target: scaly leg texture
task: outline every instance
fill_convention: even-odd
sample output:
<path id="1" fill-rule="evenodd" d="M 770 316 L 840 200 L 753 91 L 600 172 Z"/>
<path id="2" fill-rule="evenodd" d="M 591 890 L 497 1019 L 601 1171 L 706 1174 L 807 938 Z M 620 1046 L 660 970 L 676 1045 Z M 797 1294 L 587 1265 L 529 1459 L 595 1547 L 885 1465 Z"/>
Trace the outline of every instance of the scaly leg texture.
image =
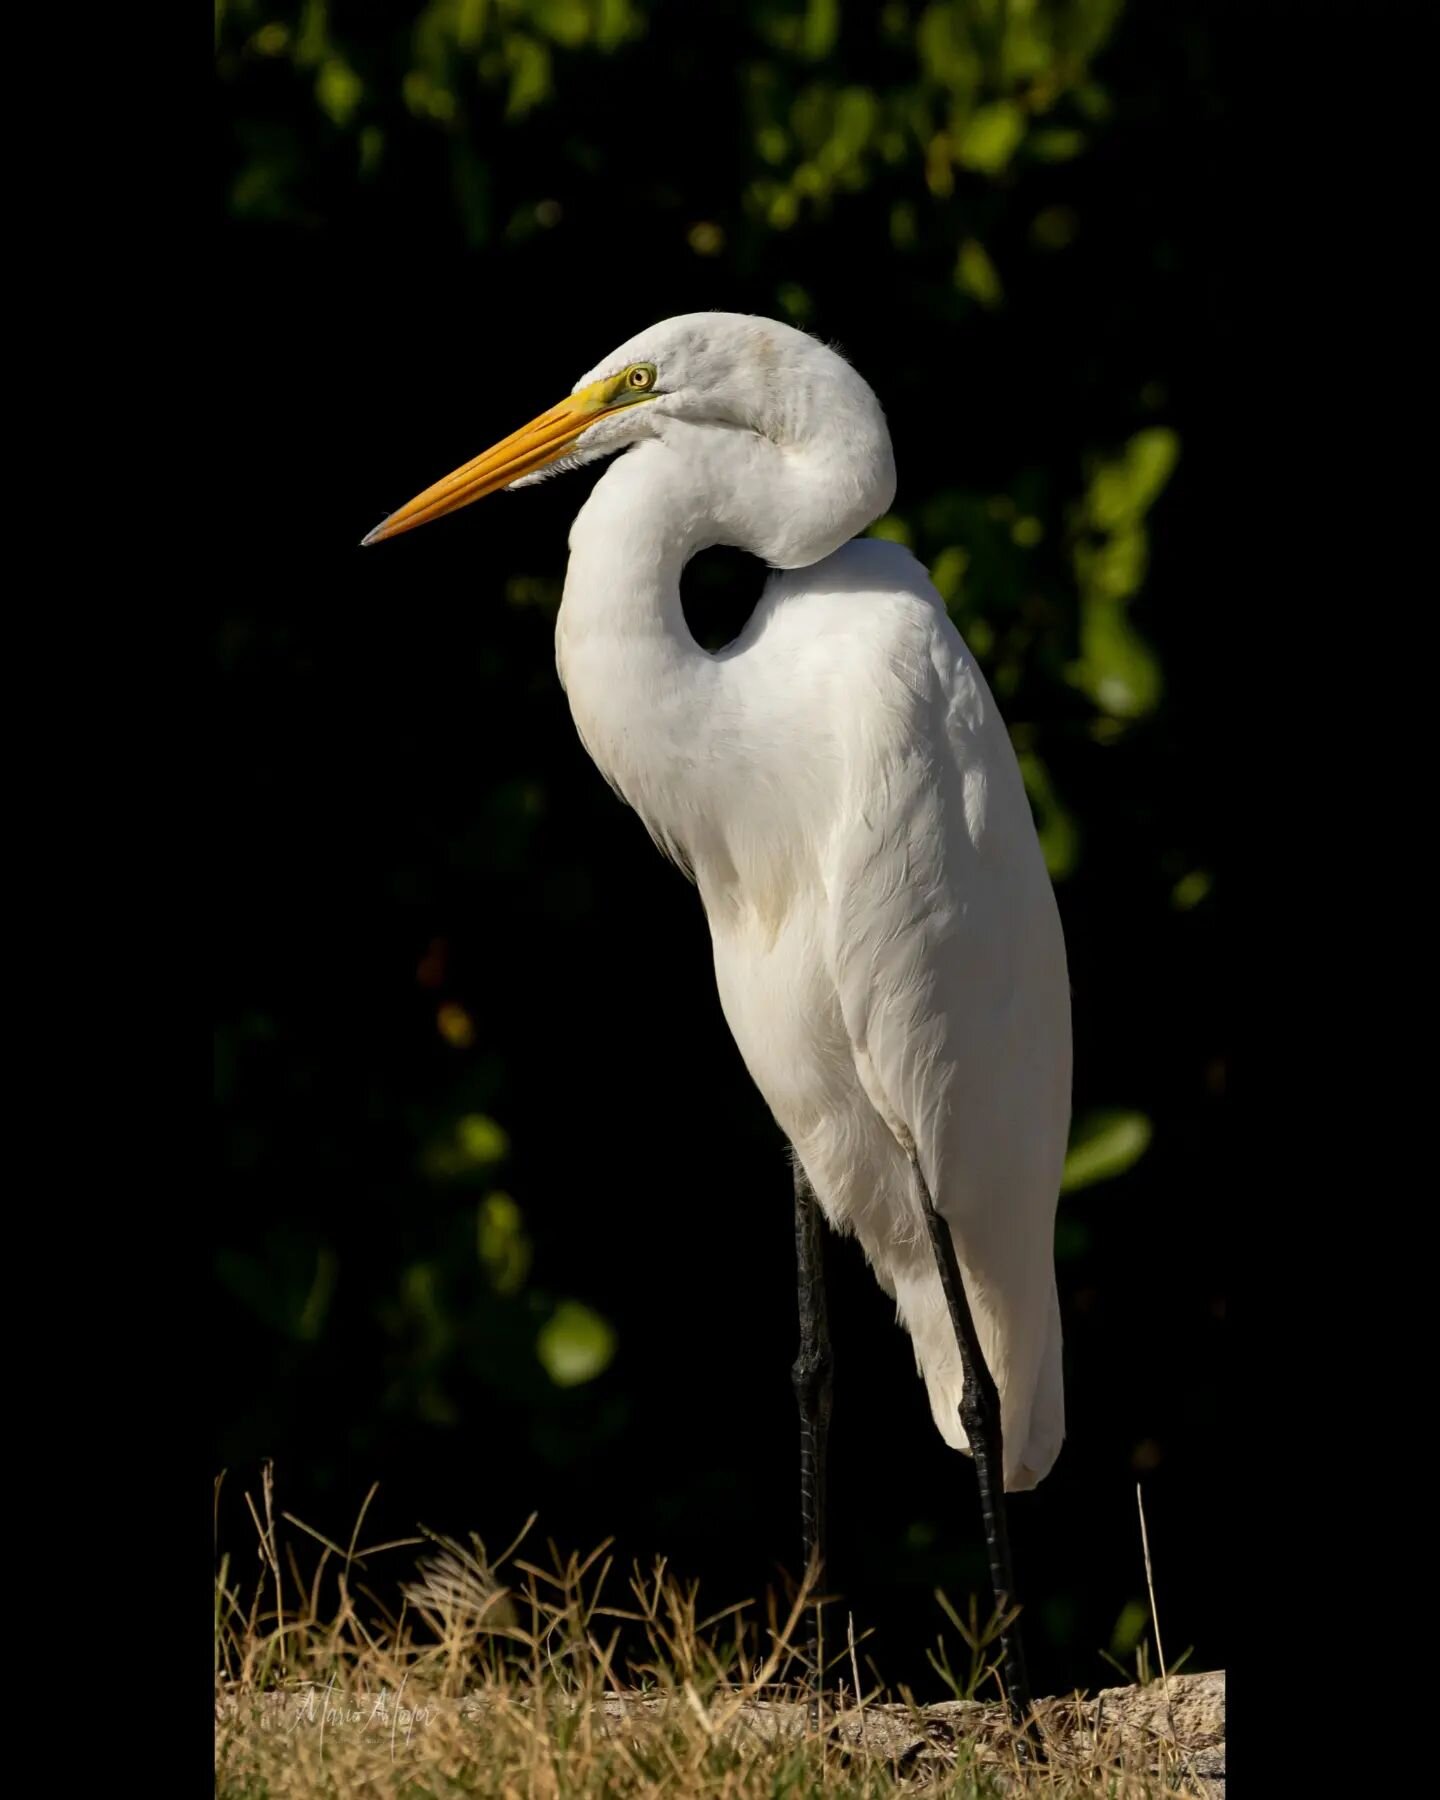
<path id="1" fill-rule="evenodd" d="M 813 1564 L 822 1579 L 826 1556 L 826 1449 L 832 1400 L 832 1362 L 823 1260 L 823 1223 L 819 1203 L 797 1159 L 794 1166 L 795 1218 L 800 1346 L 791 1374 L 800 1414 L 801 1464 L 801 1503 L 803 1550 L 807 1571 Z M 818 1642 L 812 1637 L 812 1660 L 818 1659 Z"/>
<path id="2" fill-rule="evenodd" d="M 1003 1480 L 1002 1424 L 998 1391 L 981 1349 L 948 1224 L 938 1213 L 917 1161 L 911 1162 L 959 1350 L 964 1378 L 959 1414 L 973 1453 L 996 1610 L 1002 1618 L 1009 1614 L 1016 1603 Z M 1001 1631 L 1002 1664 L 1011 1714 L 1019 1723 L 1028 1721 L 1032 1704 L 1018 1622 L 1010 1622 Z"/>

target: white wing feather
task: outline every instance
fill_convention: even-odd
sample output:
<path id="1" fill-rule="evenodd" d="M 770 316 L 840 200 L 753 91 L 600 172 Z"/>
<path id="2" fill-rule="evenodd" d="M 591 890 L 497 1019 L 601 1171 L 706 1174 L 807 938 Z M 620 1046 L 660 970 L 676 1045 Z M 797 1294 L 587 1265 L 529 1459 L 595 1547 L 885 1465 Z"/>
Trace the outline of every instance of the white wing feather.
<path id="1" fill-rule="evenodd" d="M 1007 1488 L 1030 1487 L 1051 1468 L 1063 1436 L 1060 1328 L 1053 1262 L 1054 1221 L 1069 1123 L 1071 1054 L 1068 977 L 1059 918 L 1012 745 L 982 676 L 919 562 L 894 545 L 862 539 L 813 569 L 778 577 L 767 594 L 797 628 L 828 623 L 828 657 L 846 705 L 828 715 L 843 721 L 836 802 L 821 853 L 820 932 L 856 1077 L 890 1142 L 861 1129 L 869 1153 L 857 1156 L 855 1120 L 812 1132 L 800 1153 L 834 1222 L 855 1228 L 912 1335 L 939 1431 L 956 1448 L 967 1448 L 957 1409 L 963 1383 L 954 1336 L 910 1183 L 906 1158 L 911 1146 L 953 1237 L 985 1353 L 1002 1399 Z"/>
<path id="2" fill-rule="evenodd" d="M 632 452 L 598 488 L 607 505 L 578 519 L 556 649 L 578 729 L 592 757 L 662 845 L 694 875 L 711 930 L 720 1003 L 749 1071 L 797 1153 L 833 1226 L 855 1234 L 913 1338 L 939 1432 L 961 1450 L 959 1355 L 913 1189 L 911 1145 L 954 1238 L 980 1338 L 1001 1395 L 1007 1487 L 1030 1487 L 1051 1467 L 1063 1434 L 1059 1320 L 1053 1276 L 1053 1223 L 1068 1126 L 1070 1067 L 1068 988 L 1060 923 L 1012 746 L 983 679 L 920 564 L 894 543 L 858 539 L 805 568 L 775 573 L 743 634 L 717 657 L 698 654 L 682 623 L 674 560 L 639 532 L 668 463 Z"/>

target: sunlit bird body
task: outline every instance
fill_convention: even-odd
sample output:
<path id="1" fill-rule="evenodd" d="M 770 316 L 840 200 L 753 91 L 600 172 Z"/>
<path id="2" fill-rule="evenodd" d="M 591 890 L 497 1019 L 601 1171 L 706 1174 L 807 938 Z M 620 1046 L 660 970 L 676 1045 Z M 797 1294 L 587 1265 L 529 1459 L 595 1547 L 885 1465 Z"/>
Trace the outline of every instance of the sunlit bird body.
<path id="1" fill-rule="evenodd" d="M 631 339 L 583 379 L 568 400 L 391 515 L 366 542 L 397 534 L 488 493 L 622 450 L 574 519 L 556 657 L 579 734 L 593 761 L 699 889 L 711 933 L 720 1000 L 745 1064 L 795 1151 L 802 1310 L 801 1400 L 807 1553 L 821 1550 L 829 1356 L 811 1192 L 832 1227 L 854 1233 L 913 1341 L 937 1427 L 950 1445 L 976 1454 L 998 1598 L 1012 1598 L 1001 1489 L 1029 1489 L 1050 1470 L 1064 1437 L 1060 1322 L 1054 1276 L 1053 1229 L 1069 1123 L 1071 1072 L 1069 993 L 1062 928 L 1014 752 L 985 680 L 922 566 L 898 544 L 856 537 L 891 505 L 896 482 L 889 434 L 876 395 L 841 356 L 800 332 L 766 319 L 708 312 L 671 319 Z M 680 572 L 696 552 L 720 543 L 753 552 L 775 571 L 741 636 L 714 655 L 694 642 L 681 609 Z M 1018 1643 L 1007 1644 L 1012 1701 L 1025 1693 Z"/>

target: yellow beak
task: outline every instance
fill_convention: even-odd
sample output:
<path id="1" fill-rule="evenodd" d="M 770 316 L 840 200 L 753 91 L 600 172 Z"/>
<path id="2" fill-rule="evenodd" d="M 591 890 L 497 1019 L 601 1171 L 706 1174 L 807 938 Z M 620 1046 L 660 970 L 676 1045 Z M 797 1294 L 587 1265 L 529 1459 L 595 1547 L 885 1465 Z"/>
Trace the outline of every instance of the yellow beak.
<path id="1" fill-rule="evenodd" d="M 623 384 L 612 377 L 580 390 L 428 488 L 386 518 L 361 541 L 366 546 L 399 535 L 467 505 L 563 457 L 587 428 L 628 401 L 615 402 Z"/>

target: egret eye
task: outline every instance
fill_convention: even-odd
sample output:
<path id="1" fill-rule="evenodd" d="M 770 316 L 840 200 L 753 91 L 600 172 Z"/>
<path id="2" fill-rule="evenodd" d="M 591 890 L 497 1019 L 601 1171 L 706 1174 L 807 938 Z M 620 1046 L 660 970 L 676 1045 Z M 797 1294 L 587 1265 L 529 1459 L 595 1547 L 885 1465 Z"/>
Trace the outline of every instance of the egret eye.
<path id="1" fill-rule="evenodd" d="M 633 391 L 645 391 L 653 385 L 655 378 L 655 369 L 650 365 L 637 365 L 629 370 L 626 379 L 627 387 Z"/>

